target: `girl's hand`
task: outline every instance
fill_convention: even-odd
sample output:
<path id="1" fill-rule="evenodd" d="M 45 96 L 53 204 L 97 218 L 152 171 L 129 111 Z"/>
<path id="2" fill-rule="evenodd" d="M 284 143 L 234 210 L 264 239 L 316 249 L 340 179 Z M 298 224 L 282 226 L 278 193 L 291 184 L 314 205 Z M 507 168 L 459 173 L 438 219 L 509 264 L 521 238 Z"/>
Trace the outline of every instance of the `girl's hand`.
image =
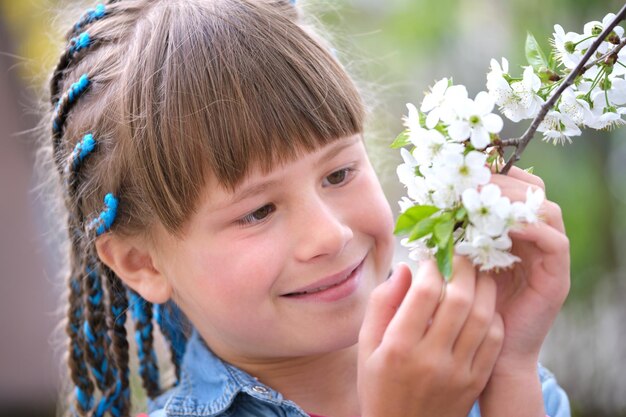
<path id="1" fill-rule="evenodd" d="M 503 322 L 495 310 L 496 286 L 492 278 L 486 275 L 477 278 L 474 266 L 466 258 L 454 257 L 454 279 L 448 284 L 441 304 L 443 279 L 432 261 L 422 263 L 415 279 L 411 281 L 411 273 L 406 265 L 400 265 L 389 280 L 378 287 L 372 294 L 359 338 L 358 390 L 362 417 L 465 417 L 488 381 L 500 350 L 503 337 Z"/>
<path id="2" fill-rule="evenodd" d="M 536 374 L 538 356 L 542 344 L 550 328 L 568 293 L 570 285 L 570 270 L 569 241 L 565 233 L 561 211 L 558 205 L 553 202 L 545 200 L 540 211 L 541 222 L 524 226 L 519 230 L 511 232 L 513 243 L 512 252 L 522 259 L 511 268 L 493 275 L 497 286 L 497 310 L 503 317 L 505 329 L 505 337 L 502 351 L 494 369 L 494 376 L 501 374 L 514 374 L 523 371 L 531 371 Z M 542 179 L 513 166 L 508 176 L 494 175 L 491 180 L 502 189 L 503 194 L 513 201 L 524 201 L 528 187 L 545 189 Z"/>

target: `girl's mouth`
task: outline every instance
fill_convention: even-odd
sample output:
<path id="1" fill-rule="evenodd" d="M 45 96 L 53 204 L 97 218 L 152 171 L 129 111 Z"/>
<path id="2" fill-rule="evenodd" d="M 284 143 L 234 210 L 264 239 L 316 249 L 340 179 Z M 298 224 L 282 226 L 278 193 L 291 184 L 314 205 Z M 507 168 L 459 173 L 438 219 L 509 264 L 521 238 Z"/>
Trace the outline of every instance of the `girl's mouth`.
<path id="1" fill-rule="evenodd" d="M 304 289 L 286 294 L 283 296 L 293 299 L 312 301 L 336 301 L 344 298 L 350 295 L 357 289 L 364 261 L 364 258 L 360 263 L 346 272 L 338 274 L 320 281 L 320 282 L 304 288 Z"/>

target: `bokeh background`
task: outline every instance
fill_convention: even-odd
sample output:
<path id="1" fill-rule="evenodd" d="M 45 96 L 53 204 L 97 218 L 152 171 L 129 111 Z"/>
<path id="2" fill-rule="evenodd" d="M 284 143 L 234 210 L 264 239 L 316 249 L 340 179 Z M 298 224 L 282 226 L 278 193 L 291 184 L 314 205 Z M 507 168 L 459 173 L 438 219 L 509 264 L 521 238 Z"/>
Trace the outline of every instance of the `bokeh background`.
<path id="1" fill-rule="evenodd" d="M 58 59 L 62 47 L 55 11 L 72 3 L 59 0 L 0 0 L 0 416 L 54 416 L 64 363 L 54 335 L 60 315 L 58 302 L 64 285 L 58 275 L 61 267 L 58 233 L 54 232 L 51 212 L 37 187 L 42 181 L 36 174 L 37 141 L 34 129 L 38 122 L 37 109 L 45 95 L 47 75 Z M 424 90 L 445 75 L 468 87 L 472 96 L 483 89 L 490 58 L 508 57 L 514 72 L 524 63 L 524 38 L 530 30 L 546 50 L 555 23 L 580 33 L 584 23 L 618 11 L 624 2 L 608 0 L 339 0 L 325 3 L 315 0 L 299 0 L 308 14 L 322 21 L 334 39 L 338 55 L 361 84 L 372 110 L 367 139 L 372 157 L 393 209 L 403 192 L 394 175 L 399 155 L 387 146 L 403 128 L 401 122 L 406 102 L 420 103 Z M 554 146 L 536 140 L 524 154 L 520 166 L 531 167 L 546 181 L 548 197 L 561 205 L 571 243 L 573 290 L 542 351 L 542 362 L 553 370 L 571 398 L 574 416 L 626 416 L 626 276 L 626 128 L 608 132 L 586 131 L 568 147 Z M 512 137 L 524 130 L 527 125 L 506 123 L 504 135 Z M 397 259 L 403 259 L 406 253 L 399 249 Z"/>

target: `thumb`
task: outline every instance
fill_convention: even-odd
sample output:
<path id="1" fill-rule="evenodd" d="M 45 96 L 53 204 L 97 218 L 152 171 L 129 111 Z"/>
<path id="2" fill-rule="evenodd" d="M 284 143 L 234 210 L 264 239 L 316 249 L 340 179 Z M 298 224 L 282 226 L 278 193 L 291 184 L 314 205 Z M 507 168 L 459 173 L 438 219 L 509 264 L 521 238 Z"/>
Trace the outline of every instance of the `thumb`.
<path id="1" fill-rule="evenodd" d="M 360 354 L 369 357 L 374 350 L 379 346 L 382 340 L 386 329 L 389 323 L 392 319 L 411 285 L 411 272 L 408 266 L 401 262 L 387 281 L 379 285 L 371 294 L 359 336 L 359 345 Z"/>

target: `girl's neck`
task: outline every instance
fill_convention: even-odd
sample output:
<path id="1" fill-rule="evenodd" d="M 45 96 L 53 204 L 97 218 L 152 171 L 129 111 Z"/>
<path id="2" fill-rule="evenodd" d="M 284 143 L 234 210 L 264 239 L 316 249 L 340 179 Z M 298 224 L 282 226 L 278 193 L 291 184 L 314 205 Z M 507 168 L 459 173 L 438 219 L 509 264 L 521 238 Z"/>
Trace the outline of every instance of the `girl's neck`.
<path id="1" fill-rule="evenodd" d="M 258 363 L 237 363 L 236 365 L 283 395 L 283 397 L 294 402 L 307 412 L 328 417 L 353 417 L 359 415 L 358 399 L 356 386 L 357 372 L 357 355 L 358 345 L 353 345 L 348 348 L 316 356 L 283 359 L 279 361 Z"/>

